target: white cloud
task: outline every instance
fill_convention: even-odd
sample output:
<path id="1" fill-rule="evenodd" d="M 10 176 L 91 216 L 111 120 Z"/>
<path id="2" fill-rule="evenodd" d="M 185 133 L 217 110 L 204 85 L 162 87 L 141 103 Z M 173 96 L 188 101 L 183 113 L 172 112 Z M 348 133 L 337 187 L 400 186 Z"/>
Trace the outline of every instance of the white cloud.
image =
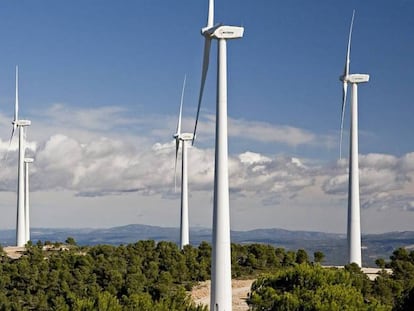
<path id="1" fill-rule="evenodd" d="M 384 210 L 396 208 L 405 211 L 414 211 L 414 195 L 408 194 L 400 195 L 388 192 L 378 192 L 363 200 L 362 200 L 361 204 L 362 208 L 374 208 L 378 210 Z"/>
<path id="2" fill-rule="evenodd" d="M 253 164 L 258 163 L 262 163 L 270 162 L 271 160 L 271 159 L 267 157 L 257 153 L 247 151 L 243 153 L 238 156 L 240 160 L 241 163 Z"/>
<path id="3" fill-rule="evenodd" d="M 266 142 L 273 142 L 285 144 L 291 146 L 296 146 L 306 144 L 315 144 L 316 140 L 316 135 L 306 130 L 290 126 L 281 125 L 277 126 L 263 122 L 240 120 L 229 118 L 229 136 L 239 137 L 255 141 Z"/>
<path id="4" fill-rule="evenodd" d="M 359 156 L 359 166 L 361 206 L 364 208 L 376 208 L 380 210 L 391 208 L 400 208 L 411 211 L 410 207 L 413 201 L 413 197 L 405 189 L 413 186 L 413 174 L 412 169 L 414 169 L 414 157 L 409 153 L 399 158 L 391 155 L 381 154 L 368 154 Z M 334 169 L 327 172 L 328 175 L 322 187 L 327 194 L 343 195 L 347 193 L 348 181 L 348 174 L 343 161 Z"/>
<path id="5" fill-rule="evenodd" d="M 414 152 L 410 152 L 412 153 L 408 153 L 402 157 L 400 163 L 399 163 L 401 166 L 401 170 L 402 170 L 408 173 L 413 173 L 414 171 Z"/>
<path id="6" fill-rule="evenodd" d="M 136 120 L 127 116 L 127 112 L 125 109 L 118 106 L 109 106 L 94 108 L 75 108 L 62 104 L 55 104 L 41 114 L 35 116 L 39 118 L 45 120 L 57 126 L 63 124 L 69 127 L 77 128 L 81 128 L 93 131 L 99 131 L 101 132 L 110 130 L 119 127 L 132 125 L 138 122 Z"/>
<path id="7" fill-rule="evenodd" d="M 59 105 L 49 109 L 50 124 L 46 119 L 34 120 L 29 132 L 30 152 L 34 154 L 35 160 L 31 167 L 31 188 L 34 193 L 57 192 L 74 193 L 80 201 L 85 202 L 82 198 L 92 198 L 103 202 L 105 197 L 111 198 L 135 195 L 164 202 L 178 200 L 179 194 L 174 192 L 175 142 L 170 138 L 175 129 L 175 119 L 169 117 L 141 120 L 129 117 L 124 110 L 113 108 L 92 110 L 67 108 Z M 232 201 L 239 202 L 233 212 L 247 213 L 253 206 L 267 211 L 264 215 L 274 209 L 293 216 L 307 214 L 317 208 L 322 218 L 329 208 L 341 207 L 345 209 L 348 181 L 346 159 L 333 163 L 320 163 L 302 157 L 264 154 L 250 151 L 229 155 L 229 183 Z M 361 205 L 365 210 L 387 210 L 414 211 L 414 199 L 411 194 L 414 190 L 414 152 L 400 157 L 382 154 L 360 155 Z M 214 169 L 214 149 L 202 148 L 197 145 L 188 149 L 189 184 L 190 196 L 194 198 L 212 198 Z M 278 133 L 278 127 L 263 123 L 230 120 L 236 126 L 232 134 L 264 142 L 279 142 L 285 144 L 317 144 L 317 135 L 293 128 Z M 4 191 L 14 191 L 16 187 L 17 163 L 16 141 L 0 173 L 0 189 Z M 7 138 L 0 141 L 0 151 L 4 152 L 8 146 Z M 177 170 L 179 178 L 181 172 L 179 159 Z M 254 150 L 254 144 L 249 143 L 249 149 Z M 278 134 L 285 136 L 285 140 L 278 138 Z M 132 125 L 133 131 L 128 131 L 128 125 Z M 148 128 L 151 123 L 156 130 Z M 188 118 L 187 127 L 192 122 Z"/>
<path id="8" fill-rule="evenodd" d="M 33 151 L 37 149 L 32 170 L 32 190 L 61 189 L 76 191 L 78 195 L 97 196 L 117 193 L 136 192 L 169 196 L 173 190 L 175 149 L 174 142 L 147 144 L 152 139 L 157 139 L 150 136 L 138 143 L 130 143 L 134 133 L 126 135 L 115 131 L 120 126 L 139 125 L 152 123 L 150 119 L 142 120 L 130 118 L 124 110 L 116 107 L 108 107 L 93 109 L 79 109 L 69 108 L 63 105 L 55 105 L 46 112 L 44 131 L 54 124 L 60 124 L 60 128 L 55 128 L 54 134 L 38 133 L 37 137 L 44 137 L 45 140 L 33 141 L 30 146 Z M 301 194 L 302 190 L 315 185 L 315 180 L 325 180 L 319 187 L 326 194 L 346 195 L 348 180 L 346 170 L 346 161 L 340 161 L 334 166 L 322 166 L 297 157 L 277 156 L 272 157 L 249 151 L 229 156 L 229 177 L 230 189 L 234 195 L 247 196 L 257 196 L 260 201 L 274 202 L 273 197 L 281 197 L 292 198 Z M 410 172 L 414 171 L 414 154 L 408 154 L 401 158 L 389 155 L 376 154 L 360 155 L 360 173 L 361 195 L 365 196 L 391 192 L 400 189 L 411 180 Z M 274 141 L 292 145 L 301 144 L 313 144 L 317 140 L 317 135 L 293 127 L 275 126 L 265 123 L 230 119 L 232 135 L 263 141 Z M 189 175 L 190 187 L 195 191 L 212 191 L 214 175 L 214 150 L 194 147 L 189 149 Z M 13 173 L 15 164 L 8 160 L 8 168 L 4 170 L 3 189 L 9 189 L 15 183 Z M 174 130 L 173 118 L 160 118 L 153 122 L 156 128 Z M 214 120 L 214 116 L 208 115 L 205 119 L 211 124 Z M 0 148 L 5 147 L 6 143 L 0 142 Z M 46 120 L 51 120 L 51 125 L 47 125 Z M 364 206 L 370 206 L 369 199 Z M 76 128 L 71 131 L 65 129 Z"/>
<path id="9" fill-rule="evenodd" d="M 370 167 L 380 169 L 392 169 L 397 165 L 398 161 L 399 161 L 397 157 L 391 155 L 381 154 L 374 154 L 370 153 L 372 154 L 363 155 L 359 157 L 359 163 L 360 167 Z"/>
<path id="10" fill-rule="evenodd" d="M 291 147 L 296 147 L 301 145 L 322 146 L 325 148 L 330 148 L 336 144 L 336 138 L 328 135 L 318 135 L 308 130 L 287 125 L 275 125 L 267 122 L 251 121 L 228 117 L 228 133 L 230 137 L 251 141 L 265 143 L 273 143 L 282 144 Z M 215 115 L 209 114 L 204 114 L 199 121 L 198 132 L 198 140 L 214 139 L 215 127 Z"/>

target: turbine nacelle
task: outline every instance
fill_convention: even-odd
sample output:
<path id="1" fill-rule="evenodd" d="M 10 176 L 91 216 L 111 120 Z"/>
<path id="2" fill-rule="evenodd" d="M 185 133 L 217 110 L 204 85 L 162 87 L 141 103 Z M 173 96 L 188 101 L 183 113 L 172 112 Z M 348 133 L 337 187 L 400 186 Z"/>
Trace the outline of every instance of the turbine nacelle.
<path id="1" fill-rule="evenodd" d="M 367 74 L 350 74 L 352 75 L 348 75 L 347 80 L 348 82 L 353 83 L 364 83 L 369 81 L 369 75 Z"/>
<path id="2" fill-rule="evenodd" d="M 183 141 L 192 141 L 194 136 L 193 133 L 181 133 L 181 134 L 175 137 L 175 138 L 180 140 Z"/>
<path id="3" fill-rule="evenodd" d="M 33 163 L 34 161 L 34 159 L 32 158 L 25 158 L 24 161 L 26 163 Z"/>
<path id="4" fill-rule="evenodd" d="M 364 83 L 369 81 L 369 75 L 367 74 L 349 74 L 351 75 L 343 76 L 345 75 L 340 76 L 340 81 L 352 83 Z"/>
<path id="5" fill-rule="evenodd" d="M 213 27 L 207 31 L 210 35 L 213 38 L 230 40 L 231 39 L 236 39 L 241 38 L 243 37 L 244 29 L 243 27 L 236 26 L 232 26 L 218 25 L 218 27 Z"/>
<path id="6" fill-rule="evenodd" d="M 31 121 L 29 120 L 13 120 L 12 122 L 13 126 L 29 126 L 31 125 Z"/>

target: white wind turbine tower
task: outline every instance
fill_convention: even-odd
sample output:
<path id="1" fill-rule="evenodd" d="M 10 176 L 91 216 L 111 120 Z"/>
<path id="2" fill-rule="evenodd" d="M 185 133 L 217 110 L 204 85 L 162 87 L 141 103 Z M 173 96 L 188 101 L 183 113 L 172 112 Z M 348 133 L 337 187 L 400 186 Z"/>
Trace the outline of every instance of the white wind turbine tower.
<path id="1" fill-rule="evenodd" d="M 30 235 L 30 206 L 29 197 L 30 193 L 29 188 L 29 163 L 33 163 L 34 159 L 32 158 L 26 158 L 24 159 L 25 167 L 25 171 L 24 169 L 25 175 L 25 201 L 24 199 L 25 207 L 24 206 L 25 211 L 24 215 L 25 221 L 25 237 L 26 243 L 31 240 Z"/>
<path id="2" fill-rule="evenodd" d="M 211 42 L 214 38 L 218 41 L 217 92 L 216 123 L 215 160 L 214 195 L 213 222 L 212 257 L 211 274 L 211 287 L 210 310 L 219 311 L 227 311 L 232 310 L 231 266 L 230 224 L 229 205 L 228 168 L 227 99 L 227 40 L 242 38 L 244 30 L 243 27 L 219 25 L 214 25 L 214 0 L 209 0 L 209 4 L 207 26 L 201 29 L 201 33 L 205 38 L 203 64 L 197 114 L 194 132 L 195 137 L 202 98 L 209 62 L 209 58 Z"/>
<path id="3" fill-rule="evenodd" d="M 31 120 L 20 120 L 18 117 L 18 110 L 19 106 L 18 99 L 18 68 L 16 65 L 16 91 L 14 120 L 12 122 L 13 127 L 11 136 L 9 144 L 10 145 L 14 136 L 16 129 L 18 129 L 19 133 L 19 145 L 18 168 L 18 178 L 17 201 L 17 210 L 16 233 L 16 245 L 20 247 L 24 246 L 27 242 L 26 237 L 25 210 L 24 177 L 24 163 L 25 153 L 24 128 L 31 125 Z"/>
<path id="4" fill-rule="evenodd" d="M 176 132 L 173 137 L 175 138 L 176 143 L 175 166 L 175 189 L 176 187 L 176 174 L 178 155 L 180 144 L 182 141 L 182 167 L 181 190 L 181 204 L 180 227 L 180 249 L 183 249 L 185 245 L 189 245 L 189 229 L 188 196 L 188 182 L 187 159 L 187 142 L 192 141 L 193 137 L 193 133 L 181 133 L 181 128 L 182 110 L 184 93 L 186 78 L 184 78 L 183 86 L 182 90 L 180 107 L 177 128 Z"/>
<path id="5" fill-rule="evenodd" d="M 341 152 L 343 125 L 346 101 L 347 89 L 348 83 L 352 85 L 351 104 L 350 146 L 349 161 L 349 175 L 348 198 L 348 215 L 347 236 L 349 256 L 349 263 L 355 263 L 361 267 L 361 236 L 360 213 L 359 179 L 358 148 L 358 84 L 370 81 L 369 80 L 369 74 L 349 74 L 350 60 L 350 50 L 352 31 L 354 19 L 355 11 L 353 11 L 349 34 L 345 66 L 343 75 L 339 78 L 343 83 L 343 96 L 341 122 L 340 155 L 341 158 Z"/>

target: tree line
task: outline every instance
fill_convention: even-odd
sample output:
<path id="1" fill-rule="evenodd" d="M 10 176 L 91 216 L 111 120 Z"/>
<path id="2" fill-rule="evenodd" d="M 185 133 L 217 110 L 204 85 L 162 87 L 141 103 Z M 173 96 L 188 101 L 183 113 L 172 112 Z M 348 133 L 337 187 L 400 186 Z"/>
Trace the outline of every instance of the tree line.
<path id="1" fill-rule="evenodd" d="M 181 250 L 172 242 L 139 241 L 132 244 L 116 246 L 102 245 L 90 247 L 79 247 L 72 238 L 68 238 L 65 248 L 58 243 L 45 248 L 46 243 L 28 244 L 23 256 L 18 259 L 10 259 L 1 249 L 0 276 L 0 310 L 74 310 L 85 311 L 94 310 L 203 311 L 207 310 L 204 306 L 196 305 L 191 300 L 188 293 L 196 283 L 210 278 L 211 247 L 206 241 L 196 247 L 189 245 Z M 248 301 L 252 310 L 343 310 L 344 305 L 357 306 L 348 310 L 409 310 L 404 308 L 412 303 L 414 283 L 414 253 L 401 249 L 395 251 L 388 262 L 379 260 L 378 264 L 392 268 L 394 273 L 390 276 L 384 272 L 376 281 L 372 282 L 356 267 L 352 265 L 343 270 L 322 268 L 320 264 L 324 257 L 323 253 L 315 252 L 312 261 L 304 250 L 290 251 L 264 244 L 232 245 L 232 270 L 233 278 L 258 278 L 253 285 Z"/>

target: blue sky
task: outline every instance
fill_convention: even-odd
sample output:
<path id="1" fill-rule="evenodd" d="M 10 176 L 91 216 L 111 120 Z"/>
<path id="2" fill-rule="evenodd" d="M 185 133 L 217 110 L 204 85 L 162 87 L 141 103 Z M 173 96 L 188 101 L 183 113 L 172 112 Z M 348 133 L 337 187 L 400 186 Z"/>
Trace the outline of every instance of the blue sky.
<path id="1" fill-rule="evenodd" d="M 216 0 L 215 21 L 245 26 L 244 39 L 228 42 L 230 151 L 234 172 L 230 174 L 233 228 L 281 227 L 297 229 L 344 232 L 346 212 L 346 164 L 338 162 L 341 86 L 339 79 L 344 65 L 348 30 L 353 8 L 356 12 L 351 52 L 351 73 L 370 73 L 371 81 L 359 88 L 360 114 L 360 152 L 363 159 L 361 195 L 363 202 L 363 231 L 414 230 L 414 205 L 411 162 L 413 155 L 414 109 L 411 95 L 414 63 L 414 1 L 314 1 Z M 79 1 L 49 1 L 0 2 L 0 36 L 2 51 L 0 59 L 0 108 L 2 153 L 7 146 L 14 103 L 14 66 L 19 64 L 21 116 L 33 120 L 28 135 L 36 161 L 33 172 L 33 226 L 111 226 L 136 222 L 159 225 L 178 226 L 179 197 L 172 191 L 170 177 L 158 180 L 154 175 L 172 174 L 173 160 L 172 135 L 174 131 L 183 77 L 187 74 L 184 113 L 185 130 L 192 131 L 200 81 L 203 40 L 199 32 L 206 22 L 207 0 Z M 198 161 L 202 159 L 211 165 L 190 174 L 191 203 L 193 207 L 190 225 L 210 226 L 212 177 L 211 172 L 215 99 L 215 49 L 214 44 L 203 104 L 197 144 L 190 152 L 195 166 L 201 167 Z M 0 206 L 8 215 L 0 223 L 3 228 L 14 228 L 15 163 L 12 156 L 8 162 L 1 186 L 4 203 Z M 293 158 L 305 168 L 290 168 Z M 58 209 L 54 206 L 64 198 L 67 207 Z M 348 135 L 346 131 L 343 150 L 347 150 Z M 113 207 L 122 205 L 125 212 L 120 213 Z M 249 167 L 258 161 L 265 168 Z M 344 127 L 349 128 L 349 110 Z M 298 220 L 309 213 L 315 216 Z M 156 216 L 166 212 L 165 219 Z M 262 168 L 265 172 L 255 175 Z"/>
<path id="2" fill-rule="evenodd" d="M 413 4 L 408 1 L 386 1 L 344 2 L 320 1 L 316 2 L 296 1 L 226 1 L 216 2 L 216 20 L 245 25 L 246 31 L 244 39 L 229 44 L 230 83 L 229 88 L 229 114 L 237 118 L 250 118 L 267 122 L 293 125 L 321 133 L 332 133 L 338 129 L 340 86 L 338 79 L 343 67 L 347 32 L 353 7 L 357 9 L 351 59 L 351 70 L 371 73 L 371 82 L 361 89 L 361 131 L 375 133 L 376 139 L 365 142 L 361 136 L 361 152 L 389 152 L 401 154 L 410 150 L 410 111 L 409 92 L 413 79 L 409 69 L 413 67 Z M 201 40 L 198 29 L 205 23 L 206 1 L 124 1 L 120 3 L 113 1 L 75 1 L 68 3 L 44 1 L 40 4 L 27 1 L 2 4 L 0 19 L 4 22 L 1 28 L 3 55 L 0 64 L 5 74 L 0 76 L 2 100 L 11 100 L 13 86 L 12 71 L 15 64 L 21 65 L 21 96 L 28 109 L 56 102 L 62 102 L 82 107 L 88 106 L 119 105 L 137 114 L 160 113 L 176 113 L 176 106 L 171 100 L 179 96 L 181 81 L 186 72 L 189 76 L 186 96 L 187 114 L 193 115 L 199 81 Z M 212 63 L 204 108 L 213 111 L 215 95 L 215 69 Z M 333 152 L 324 156 L 331 159 L 337 155 Z M 262 146 L 265 152 L 273 152 L 269 147 Z M 320 157 L 320 152 L 313 150 L 313 156 Z"/>

